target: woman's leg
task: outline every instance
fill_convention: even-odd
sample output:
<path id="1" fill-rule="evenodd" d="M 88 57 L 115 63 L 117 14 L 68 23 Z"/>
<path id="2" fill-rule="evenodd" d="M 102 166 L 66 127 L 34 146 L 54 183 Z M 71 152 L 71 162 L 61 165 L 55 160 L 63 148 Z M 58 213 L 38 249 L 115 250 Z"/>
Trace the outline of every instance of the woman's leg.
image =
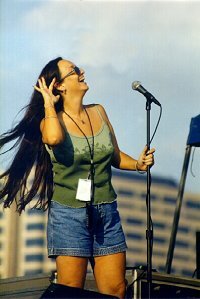
<path id="1" fill-rule="evenodd" d="M 125 297 L 125 292 L 126 288 L 125 277 L 126 257 L 125 252 L 121 252 L 123 253 L 119 253 L 102 256 L 95 257 L 94 273 L 96 282 L 99 292 L 106 294 L 117 296 L 117 297 L 122 298 L 121 299 Z"/>
<path id="2" fill-rule="evenodd" d="M 73 287 L 84 288 L 84 286 L 87 270 L 88 258 L 83 257 L 63 256 L 58 256 L 56 259 L 56 263 L 58 279 L 58 283 L 69 286 Z"/>

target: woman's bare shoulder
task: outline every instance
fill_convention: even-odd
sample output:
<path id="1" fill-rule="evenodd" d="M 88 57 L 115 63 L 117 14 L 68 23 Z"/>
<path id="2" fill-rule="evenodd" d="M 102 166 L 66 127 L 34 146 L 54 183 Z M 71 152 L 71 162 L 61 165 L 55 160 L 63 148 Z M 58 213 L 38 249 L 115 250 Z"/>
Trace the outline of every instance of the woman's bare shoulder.
<path id="1" fill-rule="evenodd" d="M 91 104 L 83 106 L 87 109 L 91 109 L 92 112 L 92 110 L 95 111 L 98 109 L 99 113 L 100 113 L 104 120 L 104 121 L 108 122 L 109 120 L 104 107 L 100 104 L 96 103 L 97 104 Z"/>
<path id="2" fill-rule="evenodd" d="M 93 103 L 95 104 L 90 104 L 84 105 L 84 108 L 89 109 L 99 109 L 101 112 L 106 113 L 105 109 L 102 105 L 98 103 Z"/>

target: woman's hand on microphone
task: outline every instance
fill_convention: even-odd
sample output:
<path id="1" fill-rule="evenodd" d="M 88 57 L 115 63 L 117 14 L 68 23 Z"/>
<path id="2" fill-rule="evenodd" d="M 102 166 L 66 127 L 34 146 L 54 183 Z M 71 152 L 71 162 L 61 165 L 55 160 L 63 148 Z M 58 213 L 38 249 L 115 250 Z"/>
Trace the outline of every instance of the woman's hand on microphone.
<path id="1" fill-rule="evenodd" d="M 155 148 L 153 148 L 149 150 L 148 150 L 147 146 L 145 146 L 138 159 L 136 165 L 136 170 L 141 171 L 147 171 L 148 166 L 150 166 L 150 167 L 154 165 L 154 156 Z"/>

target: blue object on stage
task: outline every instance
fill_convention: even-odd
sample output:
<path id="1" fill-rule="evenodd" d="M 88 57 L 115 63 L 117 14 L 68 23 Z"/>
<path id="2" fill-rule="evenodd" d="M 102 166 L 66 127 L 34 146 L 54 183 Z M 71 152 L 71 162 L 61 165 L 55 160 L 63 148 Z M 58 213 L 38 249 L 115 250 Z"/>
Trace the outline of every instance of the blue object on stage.
<path id="1" fill-rule="evenodd" d="M 196 147 L 200 146 L 200 113 L 199 115 L 191 119 L 190 128 L 190 130 L 187 141 L 187 145 L 196 146 Z"/>

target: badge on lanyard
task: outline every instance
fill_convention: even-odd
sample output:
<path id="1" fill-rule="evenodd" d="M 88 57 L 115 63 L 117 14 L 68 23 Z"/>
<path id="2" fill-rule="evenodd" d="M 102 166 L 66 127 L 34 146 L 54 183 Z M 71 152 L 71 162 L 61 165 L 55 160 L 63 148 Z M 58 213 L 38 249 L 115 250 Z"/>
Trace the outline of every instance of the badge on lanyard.
<path id="1" fill-rule="evenodd" d="M 79 201 L 84 201 L 88 202 L 91 201 L 91 180 L 89 179 L 79 179 L 78 184 L 77 192 L 76 195 L 76 199 L 81 200 Z"/>

